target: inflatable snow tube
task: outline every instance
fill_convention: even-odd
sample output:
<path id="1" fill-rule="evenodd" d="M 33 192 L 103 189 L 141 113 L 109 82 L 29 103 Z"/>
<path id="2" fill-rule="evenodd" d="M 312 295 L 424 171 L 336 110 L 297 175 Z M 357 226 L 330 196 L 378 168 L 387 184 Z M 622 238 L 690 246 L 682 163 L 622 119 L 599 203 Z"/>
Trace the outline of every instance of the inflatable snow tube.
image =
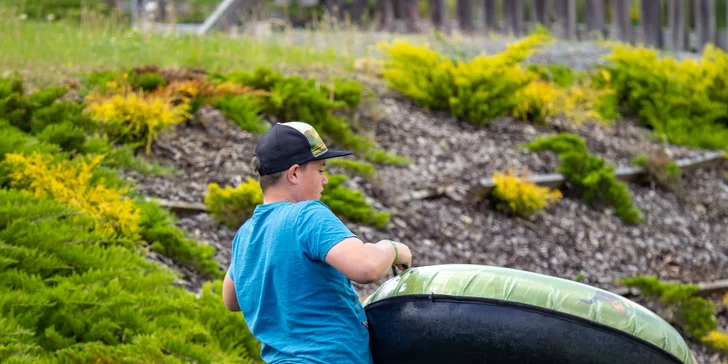
<path id="1" fill-rule="evenodd" d="M 400 275 L 387 281 L 363 302 L 369 323 L 370 345 L 375 363 L 573 363 L 666 364 L 695 363 L 685 341 L 671 325 L 649 310 L 625 298 L 597 288 L 569 280 L 513 269 L 473 265 L 439 265 L 408 269 Z"/>

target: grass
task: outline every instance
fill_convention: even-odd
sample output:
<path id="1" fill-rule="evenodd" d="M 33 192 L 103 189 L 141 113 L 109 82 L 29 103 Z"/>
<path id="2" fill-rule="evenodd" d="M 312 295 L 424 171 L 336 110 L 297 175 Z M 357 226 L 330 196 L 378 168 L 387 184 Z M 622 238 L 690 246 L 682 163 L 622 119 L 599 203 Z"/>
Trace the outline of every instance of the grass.
<path id="1" fill-rule="evenodd" d="M 24 20 L 17 14 L 0 9 L 0 44 L 4 45 L 0 57 L 0 72 L 19 71 L 33 83 L 47 83 L 66 77 L 76 77 L 93 69 L 127 67 L 150 64 L 165 66 L 187 66 L 204 68 L 209 71 L 223 71 L 249 69 L 261 65 L 265 65 L 274 69 L 299 69 L 318 68 L 331 71 L 351 69 L 355 59 L 339 55 L 333 51 L 317 51 L 312 48 L 269 42 L 263 42 L 241 37 L 235 38 L 219 34 L 212 34 L 203 36 L 168 34 L 149 34 L 124 30 L 122 25 L 112 19 L 93 19 L 77 24 L 66 22 L 51 22 Z"/>

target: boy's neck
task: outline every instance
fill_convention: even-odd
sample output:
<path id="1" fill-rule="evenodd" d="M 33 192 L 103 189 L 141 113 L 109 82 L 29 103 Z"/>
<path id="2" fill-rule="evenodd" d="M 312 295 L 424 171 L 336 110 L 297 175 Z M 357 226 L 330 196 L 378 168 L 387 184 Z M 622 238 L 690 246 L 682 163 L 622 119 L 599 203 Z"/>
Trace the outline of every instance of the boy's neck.
<path id="1" fill-rule="evenodd" d="M 286 201 L 294 203 L 297 202 L 293 197 L 292 194 L 285 190 L 280 189 L 273 187 L 264 193 L 264 204 L 268 204 L 278 202 Z"/>

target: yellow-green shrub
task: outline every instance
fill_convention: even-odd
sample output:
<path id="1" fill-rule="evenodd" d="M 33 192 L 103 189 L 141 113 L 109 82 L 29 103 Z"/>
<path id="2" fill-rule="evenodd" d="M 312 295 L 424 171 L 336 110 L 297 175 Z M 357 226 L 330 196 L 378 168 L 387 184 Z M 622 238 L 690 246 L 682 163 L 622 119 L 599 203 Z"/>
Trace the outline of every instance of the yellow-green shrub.
<path id="1" fill-rule="evenodd" d="M 723 353 L 723 354 L 728 355 L 728 333 L 714 330 L 707 335 L 702 339 L 703 342 L 712 348 Z M 728 293 L 723 296 L 723 302 L 724 306 L 728 308 Z"/>
<path id="2" fill-rule="evenodd" d="M 495 172 L 493 178 L 495 185 L 491 195 L 499 201 L 499 207 L 511 213 L 521 217 L 527 217 L 552 205 L 558 201 L 563 195 L 559 191 L 541 187 L 527 180 L 525 175 L 519 177 L 515 175 L 513 171 L 508 171 L 507 173 Z"/>
<path id="3" fill-rule="evenodd" d="M 704 298 L 697 296 L 698 289 L 697 285 L 662 282 L 657 277 L 640 275 L 622 280 L 626 287 L 637 287 L 645 298 L 658 300 L 672 323 L 680 325 L 692 338 L 699 339 L 704 337 L 710 332 L 716 329 L 717 323 L 714 304 Z"/>
<path id="4" fill-rule="evenodd" d="M 389 223 L 389 212 L 378 212 L 373 209 L 370 203 L 365 200 L 363 193 L 349 189 L 343 184 L 349 179 L 344 175 L 332 175 L 325 173 L 329 183 L 325 185 L 321 200 L 324 203 L 336 214 L 344 217 L 352 221 L 383 228 Z"/>
<path id="5" fill-rule="evenodd" d="M 655 50 L 616 44 L 611 54 L 605 58 L 612 63 L 601 67 L 610 73 L 611 83 L 620 106 L 629 113 L 638 117 L 640 122 L 654 129 L 657 136 L 675 144 L 683 144 L 698 147 L 719 149 L 728 147 L 728 94 L 725 90 L 728 82 L 728 56 L 722 51 L 713 47 L 707 47 L 701 61 L 690 60 L 678 61 L 669 57 L 660 58 Z"/>
<path id="6" fill-rule="evenodd" d="M 353 174 L 358 175 L 368 180 L 372 180 L 376 176 L 376 171 L 373 165 L 369 163 L 363 162 L 359 162 L 354 160 L 337 158 L 339 159 L 333 159 L 327 162 L 327 166 L 333 166 L 340 167 Z"/>
<path id="7" fill-rule="evenodd" d="M 0 314 L 0 363 L 221 363 L 260 363 L 260 345 L 251 334 L 242 315 L 226 310 L 221 299 L 222 281 L 205 282 L 197 295 L 179 286 L 179 274 L 173 270 L 149 260 L 125 239 L 108 239 L 94 229 L 95 221 L 79 211 L 49 198 L 42 198 L 25 191 L 2 188 L 0 192 Z"/>
<path id="8" fill-rule="evenodd" d="M 170 126 L 184 121 L 190 116 L 188 110 L 188 100 L 183 100 L 175 103 L 173 98 L 164 95 L 140 93 L 122 89 L 121 93 L 109 95 L 97 94 L 87 97 L 88 105 L 86 111 L 91 115 L 93 119 L 99 122 L 109 136 L 124 143 L 134 143 L 143 142 L 148 153 L 153 141 L 162 130 Z"/>
<path id="9" fill-rule="evenodd" d="M 369 161 L 377 163 L 396 164 L 409 163 L 406 159 L 390 154 L 375 146 L 374 142 L 356 133 L 356 129 L 340 114 L 351 112 L 357 107 L 365 90 L 361 82 L 344 79 L 335 79 L 330 82 L 321 82 L 315 79 L 308 79 L 297 75 L 285 76 L 266 67 L 258 67 L 252 72 L 233 72 L 226 74 L 214 74 L 212 80 L 233 83 L 269 92 L 271 96 L 264 98 L 263 113 L 271 119 L 279 121 L 301 121 L 311 124 L 319 133 L 324 140 L 333 142 L 354 150 Z M 228 117 L 237 121 L 241 125 L 256 125 L 253 121 L 258 117 L 258 104 L 234 96 L 228 100 L 220 99 L 216 104 Z M 260 127 L 253 127 L 253 131 L 266 131 Z"/>
<path id="10" fill-rule="evenodd" d="M 543 81 L 555 84 L 562 88 L 567 88 L 572 85 L 577 78 L 579 78 L 572 69 L 564 65 L 558 64 L 549 64 L 545 65 L 531 64 L 527 66 L 528 71 L 534 73 L 540 79 Z"/>
<path id="11" fill-rule="evenodd" d="M 728 355 L 728 333 L 713 330 L 709 333 L 702 341 L 707 345 L 714 349 Z"/>
<path id="12" fill-rule="evenodd" d="M 512 112 L 513 117 L 521 120 L 542 123 L 549 117 L 559 115 L 575 123 L 577 126 L 590 121 L 602 123 L 609 123 L 618 116 L 616 94 L 609 86 L 609 74 L 602 70 L 593 77 L 601 79 L 597 82 L 587 79 L 580 79 L 573 83 L 567 85 L 545 81 L 541 76 L 516 93 L 516 104 Z"/>
<path id="13" fill-rule="evenodd" d="M 404 41 L 397 41 L 390 45 L 381 45 L 390 59 L 386 61 L 382 74 L 392 88 L 411 98 L 422 107 L 436 109 L 447 109 L 457 116 L 465 118 L 477 125 L 485 125 L 491 118 L 510 113 L 517 103 L 516 93 L 528 84 L 534 77 L 525 70 L 519 63 L 533 52 L 533 49 L 548 42 L 551 38 L 544 34 L 535 34 L 509 46 L 505 51 L 494 55 L 481 55 L 467 62 L 453 61 L 424 46 L 416 47 Z"/>
<path id="14" fill-rule="evenodd" d="M 95 181 L 94 169 L 100 164 L 104 156 L 98 156 L 88 161 L 80 159 L 76 161 L 55 161 L 51 155 L 34 153 L 28 156 L 12 153 L 6 154 L 4 162 L 0 166 L 5 172 L 9 187 L 27 190 L 41 197 L 50 197 L 68 206 L 76 208 L 85 213 L 97 221 L 96 230 L 103 234 L 111 236 L 119 233 L 128 237 L 134 236 L 138 228 L 140 213 L 136 207 L 134 201 L 122 196 L 127 192 L 127 188 L 119 188 L 105 185 L 103 180 Z"/>
<path id="15" fill-rule="evenodd" d="M 549 151 L 556 153 L 560 161 L 557 171 L 564 175 L 565 179 L 570 183 L 570 187 L 582 194 L 587 203 L 592 203 L 600 201 L 614 207 L 616 215 L 626 222 L 632 224 L 641 223 L 644 219 L 643 212 L 632 203 L 629 191 L 624 183 L 616 180 L 614 172 L 615 166 L 607 164 L 604 159 L 590 154 L 585 142 L 579 136 L 568 133 L 557 134 L 546 137 L 539 137 L 525 147 L 532 152 Z"/>
<path id="16" fill-rule="evenodd" d="M 246 182 L 235 188 L 227 186 L 223 189 L 216 183 L 212 183 L 208 185 L 208 191 L 204 199 L 205 204 L 207 204 L 211 214 L 216 221 L 229 227 L 234 229 L 240 227 L 253 213 L 256 206 L 263 203 L 263 193 L 258 182 L 250 177 Z"/>
<path id="17" fill-rule="evenodd" d="M 616 95 L 614 91 L 610 87 L 598 88 L 594 87 L 590 82 L 585 81 L 570 86 L 559 94 L 555 107 L 558 110 L 568 119 L 578 125 L 588 122 L 596 122 L 604 124 L 608 124 L 618 116 L 617 110 Z"/>
<path id="18" fill-rule="evenodd" d="M 167 85 L 166 80 L 159 74 L 155 72 L 146 72 L 134 76 L 130 81 L 134 88 L 138 88 L 142 90 L 147 92 L 151 92 L 163 87 Z"/>
<path id="19" fill-rule="evenodd" d="M 50 144 L 56 144 L 64 151 L 69 151 L 69 152 L 82 150 L 86 141 L 86 137 L 83 130 L 73 124 L 69 121 L 66 121 L 59 124 L 53 124 L 46 127 L 36 136 L 38 140 Z"/>
<path id="20" fill-rule="evenodd" d="M 551 84 L 541 81 L 533 81 L 527 86 L 516 93 L 516 104 L 512 113 L 515 118 L 525 121 L 531 121 L 541 123 L 545 122 L 547 117 L 554 115 L 556 113 L 555 102 L 558 96 L 558 92 Z"/>
<path id="21" fill-rule="evenodd" d="M 681 184 L 682 171 L 675 161 L 670 158 L 663 150 L 657 150 L 648 155 L 643 153 L 632 159 L 632 164 L 644 168 L 647 174 L 649 181 L 669 191 L 676 191 L 680 188 Z"/>

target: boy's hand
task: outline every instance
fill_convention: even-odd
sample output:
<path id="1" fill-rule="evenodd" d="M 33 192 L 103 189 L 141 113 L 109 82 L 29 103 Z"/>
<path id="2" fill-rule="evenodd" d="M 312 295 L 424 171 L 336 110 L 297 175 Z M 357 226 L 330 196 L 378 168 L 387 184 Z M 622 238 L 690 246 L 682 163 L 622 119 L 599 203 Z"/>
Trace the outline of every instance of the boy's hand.
<path id="1" fill-rule="evenodd" d="M 412 267 L 412 257 L 410 249 L 404 244 L 395 241 L 390 241 L 393 243 L 397 246 L 397 250 L 398 254 L 395 261 L 394 260 L 393 265 L 396 265 L 399 269 L 403 270 L 407 267 Z M 389 240 L 384 240 L 381 242 L 387 242 L 387 244 L 391 244 Z"/>

